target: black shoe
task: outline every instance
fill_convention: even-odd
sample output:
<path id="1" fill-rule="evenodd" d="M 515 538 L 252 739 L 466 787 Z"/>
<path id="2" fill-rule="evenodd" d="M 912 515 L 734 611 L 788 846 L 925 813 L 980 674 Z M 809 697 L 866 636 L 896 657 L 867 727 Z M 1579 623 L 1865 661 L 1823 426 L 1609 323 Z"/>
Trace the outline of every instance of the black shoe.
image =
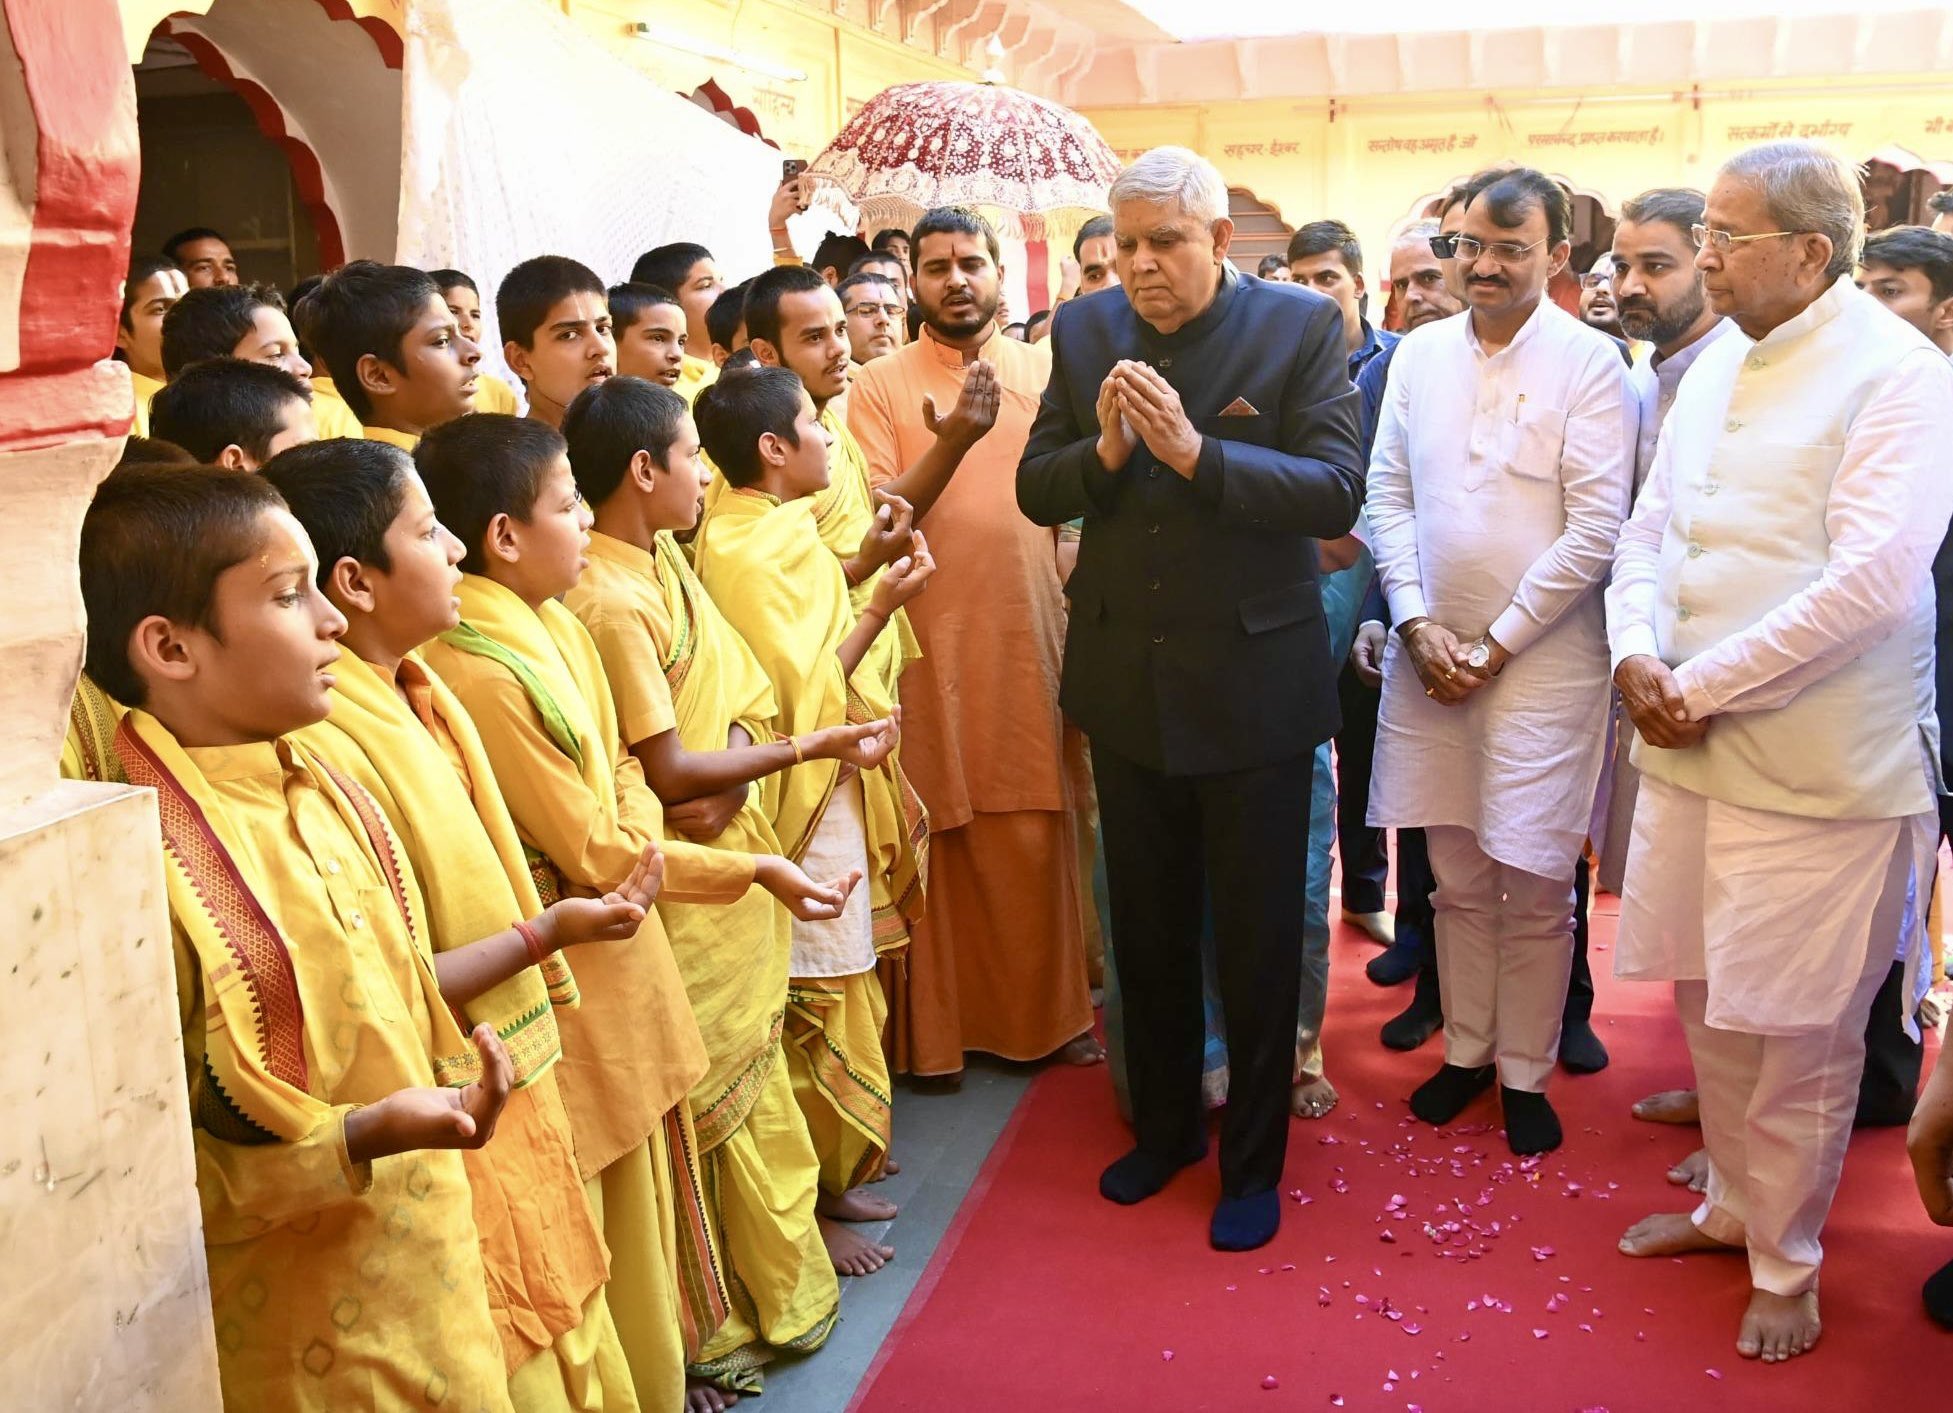
<path id="1" fill-rule="evenodd" d="M 1409 1102 L 1412 1113 L 1423 1122 L 1438 1126 L 1450 1123 L 1476 1098 L 1490 1088 L 1496 1077 L 1496 1066 L 1461 1067 L 1446 1062 L 1437 1073 L 1414 1091 Z"/>
<path id="2" fill-rule="evenodd" d="M 1364 974 L 1375 984 L 1386 987 L 1398 985 L 1413 978 L 1419 969 L 1422 949 L 1422 943 L 1414 940 L 1409 943 L 1399 941 L 1368 961 Z"/>
<path id="3" fill-rule="evenodd" d="M 1581 1075 L 1597 1073 L 1606 1068 L 1610 1062 L 1609 1054 L 1588 1021 L 1564 1023 L 1558 1051 L 1558 1063 L 1571 1074 Z"/>
<path id="4" fill-rule="evenodd" d="M 1501 1085 L 1500 1095 L 1509 1146 L 1516 1155 L 1527 1156 L 1552 1151 L 1561 1145 L 1563 1137 L 1560 1121 L 1544 1094 L 1517 1090 Z"/>
<path id="5" fill-rule="evenodd" d="M 1420 1047 L 1441 1028 L 1443 1020 L 1441 1007 L 1436 1001 L 1417 996 L 1404 1011 L 1383 1025 L 1380 1032 L 1382 1043 L 1388 1048 L 1399 1051 L 1411 1051 Z"/>
<path id="6" fill-rule="evenodd" d="M 1953 1329 L 1953 1262 L 1937 1270 L 1925 1283 L 1922 1292 L 1926 1313 L 1943 1328 Z"/>
<path id="7" fill-rule="evenodd" d="M 1102 1174 L 1099 1186 L 1102 1197 L 1121 1205 L 1132 1205 L 1157 1194 L 1180 1169 L 1200 1160 L 1207 1152 L 1204 1144 L 1188 1155 L 1176 1158 L 1161 1158 L 1136 1147 L 1106 1168 Z"/>
<path id="8" fill-rule="evenodd" d="M 1246 1251 L 1265 1245 L 1275 1236 L 1280 1224 L 1279 1194 L 1273 1189 L 1245 1197 L 1221 1197 L 1210 1222 L 1210 1245 L 1217 1251 Z"/>

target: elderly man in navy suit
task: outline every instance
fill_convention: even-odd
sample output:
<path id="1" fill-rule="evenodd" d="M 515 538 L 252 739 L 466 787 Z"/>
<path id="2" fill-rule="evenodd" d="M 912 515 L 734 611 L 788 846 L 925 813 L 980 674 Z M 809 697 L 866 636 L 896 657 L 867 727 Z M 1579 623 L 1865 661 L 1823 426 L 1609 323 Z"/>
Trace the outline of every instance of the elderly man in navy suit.
<path id="1" fill-rule="evenodd" d="M 1304 289 L 1239 275 L 1225 260 L 1233 231 L 1225 184 L 1210 162 L 1170 146 L 1145 153 L 1111 185 L 1116 264 L 1122 288 L 1065 304 L 1052 324 L 1053 372 L 1017 473 L 1019 506 L 1040 525 L 1084 519 L 1062 678 L 1061 705 L 1090 737 L 1104 830 L 1116 956 L 1124 997 L 1136 1147 L 1102 1174 L 1102 1195 L 1124 1204 L 1148 1198 L 1206 1151 L 1200 1083 L 1203 1035 L 1199 946 L 1203 905 L 1212 906 L 1231 1081 L 1220 1151 L 1221 1195 L 1209 1232 L 1217 1249 L 1249 1250 L 1277 1231 L 1303 948 L 1307 836 L 1314 748 L 1338 727 L 1337 688 L 1317 587 L 1315 541 L 1348 533 L 1364 498 L 1357 397 L 1348 378 L 1342 314 L 1333 301 Z"/>

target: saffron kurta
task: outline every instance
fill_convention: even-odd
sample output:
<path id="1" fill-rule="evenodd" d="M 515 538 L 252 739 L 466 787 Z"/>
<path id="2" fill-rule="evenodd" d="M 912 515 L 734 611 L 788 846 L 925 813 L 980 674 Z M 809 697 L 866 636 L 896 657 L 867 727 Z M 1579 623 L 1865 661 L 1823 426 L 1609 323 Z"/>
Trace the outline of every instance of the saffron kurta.
<path id="1" fill-rule="evenodd" d="M 725 1295 L 697 1194 L 696 1140 L 684 1100 L 709 1065 L 662 923 L 654 910 L 630 943 L 586 947 L 575 960 L 583 1003 L 559 1018 L 565 1050 L 558 1069 L 582 1169 L 614 1261 L 610 1302 L 645 1406 L 676 1407 L 686 1359 L 694 1357 L 724 1317 Z M 461 583 L 462 623 L 423 654 L 460 699 L 476 725 L 524 845 L 545 889 L 600 893 L 624 879 L 646 844 L 662 840 L 662 810 L 619 738 L 615 708 L 594 644 L 571 612 L 551 601 L 537 611 L 492 580 L 468 574 Z M 735 902 L 752 884 L 751 857 L 664 839 L 666 871 L 661 898 Z"/>
<path id="2" fill-rule="evenodd" d="M 707 1181 L 707 1212 L 730 1270 L 733 1309 L 695 1363 L 694 1372 L 742 1392 L 757 1392 L 769 1345 L 804 1353 L 824 1343 L 838 1312 L 839 1286 L 814 1219 L 818 1162 L 794 1097 L 781 1045 L 792 931 L 786 908 L 758 888 L 732 906 L 715 907 L 665 900 L 658 903 L 712 1066 L 689 1096 Z M 616 699 L 623 738 L 631 746 L 675 728 L 686 750 L 722 751 L 735 724 L 756 742 L 772 739 L 775 705 L 771 685 L 743 641 L 719 613 L 669 534 L 658 534 L 653 552 L 594 532 L 584 577 L 564 601 L 592 633 Z M 782 852 L 754 787 L 746 805 L 711 846 L 746 853 Z"/>
<path id="3" fill-rule="evenodd" d="M 420 892 L 374 802 L 289 741 L 184 750 L 156 718 L 134 711 L 119 728 L 115 748 L 130 782 L 158 790 L 211 1295 L 225 1404 L 234 1409 L 328 1413 L 345 1408 L 509 1410 L 505 1368 L 490 1311 L 462 1155 L 452 1150 L 418 1150 L 355 1164 L 346 1149 L 346 1116 L 403 1088 L 468 1082 L 475 1056 L 440 999 L 427 955 Z"/>
<path id="4" fill-rule="evenodd" d="M 1050 369 L 1050 351 L 996 334 L 980 352 L 997 370 L 1003 391 L 996 425 L 969 452 L 922 524 L 939 570 L 908 610 L 923 655 L 903 681 L 905 764 L 932 815 L 932 904 L 911 948 L 905 994 L 894 1002 L 898 1068 L 928 1075 L 960 1071 L 965 1049 L 1026 1061 L 1047 1055 L 1091 1028 L 1092 1012 L 1080 915 L 1073 807 L 1066 777 L 1058 688 L 1064 629 L 1062 586 L 1056 567 L 1056 532 L 1026 520 L 1016 502 L 1015 475 Z M 895 479 L 935 444 L 920 411 L 927 395 L 945 415 L 961 393 L 968 364 L 926 329 L 918 341 L 861 367 L 849 399 L 849 424 L 877 485 Z"/>
<path id="5" fill-rule="evenodd" d="M 149 412 L 151 399 L 165 383 L 132 370 L 131 377 L 134 400 L 133 421 L 130 430 L 130 435 L 148 438 L 150 434 Z"/>
<path id="6" fill-rule="evenodd" d="M 552 956 L 548 973 L 532 966 L 463 1006 L 467 1022 L 493 1024 L 514 1061 L 516 1085 L 490 1145 L 466 1154 L 491 1301 L 511 1378 L 520 1379 L 519 1410 L 636 1409 L 628 1368 L 603 1296 L 609 1257 L 584 1193 L 566 1112 L 553 1070 L 561 1050 L 552 1002 L 576 1005 L 575 979 L 562 955 Z M 431 944 L 436 954 L 472 943 L 542 911 L 518 838 L 474 726 L 445 685 L 412 656 L 399 665 L 400 692 L 372 665 L 348 651 L 338 660 L 331 716 L 298 737 L 375 796 L 423 884 Z M 588 1321 L 583 1340 L 566 1339 Z"/>
<path id="7" fill-rule="evenodd" d="M 511 415 L 520 415 L 520 402 L 514 389 L 511 385 L 494 374 L 478 370 L 476 388 L 472 401 L 474 410 L 478 412 L 490 412 Z"/>

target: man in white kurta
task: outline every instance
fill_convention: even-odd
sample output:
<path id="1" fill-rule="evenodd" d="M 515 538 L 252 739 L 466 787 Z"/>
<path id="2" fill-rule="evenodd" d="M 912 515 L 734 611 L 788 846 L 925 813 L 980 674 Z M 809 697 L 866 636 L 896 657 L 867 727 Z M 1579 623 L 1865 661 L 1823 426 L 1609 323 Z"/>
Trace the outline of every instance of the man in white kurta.
<path id="1" fill-rule="evenodd" d="M 1622 537 L 1607 600 L 1617 683 L 1641 737 L 1633 756 L 1641 774 L 1616 952 L 1619 976 L 1672 982 L 1697 1076 L 1710 1171 L 1706 1199 L 1691 1213 L 1649 1217 L 1621 1241 L 1630 1256 L 1747 1248 L 1753 1291 L 1737 1340 L 1739 1353 L 1775 1362 L 1816 1343 L 1819 1236 L 1841 1168 L 1863 1063 L 1865 1020 L 1905 923 L 1909 881 L 1929 878 L 1935 823 L 1931 560 L 1953 512 L 1941 438 L 1953 419 L 1953 371 L 1942 354 L 1850 283 L 1864 216 L 1855 175 L 1845 163 L 1806 143 L 1776 143 L 1731 158 L 1709 195 L 1698 257 L 1712 304 L 1740 330 L 1705 350 L 1675 395 L 1649 478 Z"/>
<path id="2" fill-rule="evenodd" d="M 1547 281 L 1567 260 L 1568 205 L 1562 189 L 1541 174 L 1518 168 L 1482 190 L 1467 207 L 1457 252 L 1469 313 L 1412 331 L 1397 348 L 1370 468 L 1368 511 L 1376 557 L 1396 630 L 1386 651 L 1370 823 L 1427 829 L 1447 1051 L 1443 1068 L 1411 1097 L 1413 1112 L 1431 1124 L 1449 1123 L 1497 1077 L 1511 1148 L 1525 1154 L 1557 1148 L 1562 1131 L 1543 1093 L 1555 1061 L 1571 959 L 1575 864 L 1584 840 L 1604 743 L 1608 668 L 1600 587 L 1629 498 L 1636 416 L 1617 345 L 1543 298 Z"/>

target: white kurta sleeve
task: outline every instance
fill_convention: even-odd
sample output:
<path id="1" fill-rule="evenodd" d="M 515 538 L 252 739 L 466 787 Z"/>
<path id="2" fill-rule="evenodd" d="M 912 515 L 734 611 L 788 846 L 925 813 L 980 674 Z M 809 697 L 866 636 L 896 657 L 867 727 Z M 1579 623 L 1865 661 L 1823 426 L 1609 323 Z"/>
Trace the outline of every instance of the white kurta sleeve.
<path id="1" fill-rule="evenodd" d="M 1747 628 L 1682 664 L 1675 672 L 1691 720 L 1725 712 L 1775 709 L 1887 638 L 1910 619 L 1953 514 L 1953 477 L 1947 476 L 1942 439 L 1953 420 L 1953 364 L 1935 350 L 1921 348 L 1903 360 L 1852 421 L 1825 511 L 1830 544 L 1826 567 L 1817 580 Z"/>
<path id="2" fill-rule="evenodd" d="M 1414 380 L 1406 366 L 1415 358 L 1401 344 L 1392 361 L 1368 472 L 1365 514 L 1369 532 L 1368 544 L 1373 553 L 1393 623 L 1400 624 L 1427 614 L 1418 550 L 1414 496 L 1410 475 L 1408 438 L 1410 407 L 1409 384 Z"/>
<path id="3" fill-rule="evenodd" d="M 1612 666 L 1617 668 L 1626 658 L 1638 655 L 1660 655 L 1654 621 L 1661 547 L 1672 509 L 1672 439 L 1663 432 L 1651 468 L 1618 539 L 1610 582 L 1605 597 Z"/>
<path id="4" fill-rule="evenodd" d="M 1519 583 L 1510 604 L 1491 625 L 1490 635 L 1511 654 L 1523 652 L 1607 575 L 1630 497 L 1638 426 L 1638 402 L 1629 390 L 1626 367 L 1611 348 L 1593 353 L 1568 413 L 1558 470 L 1564 498 L 1565 527 L 1557 539 L 1536 558 Z"/>

